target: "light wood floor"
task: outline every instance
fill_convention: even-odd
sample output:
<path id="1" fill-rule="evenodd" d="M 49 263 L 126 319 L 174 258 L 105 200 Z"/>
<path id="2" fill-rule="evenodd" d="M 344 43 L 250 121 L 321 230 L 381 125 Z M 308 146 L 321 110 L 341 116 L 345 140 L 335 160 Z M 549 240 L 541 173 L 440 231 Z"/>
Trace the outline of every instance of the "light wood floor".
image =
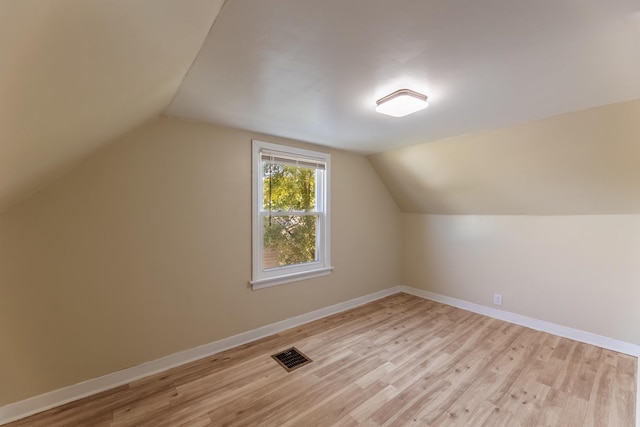
<path id="1" fill-rule="evenodd" d="M 634 426 L 637 359 L 632 357 L 522 327 L 404 294 L 398 294 L 370 304 L 299 327 L 170 371 L 10 424 L 14 426 L 221 426 L 226 425 L 281 426 L 387 425 L 456 426 Z M 269 356 L 294 345 L 314 361 L 289 374 Z"/>

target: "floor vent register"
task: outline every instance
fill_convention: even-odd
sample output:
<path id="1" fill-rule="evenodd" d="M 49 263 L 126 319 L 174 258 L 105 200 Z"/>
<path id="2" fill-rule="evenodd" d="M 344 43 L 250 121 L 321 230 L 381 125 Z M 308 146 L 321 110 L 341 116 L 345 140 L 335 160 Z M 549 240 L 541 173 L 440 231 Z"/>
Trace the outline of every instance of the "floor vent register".
<path id="1" fill-rule="evenodd" d="M 312 360 L 294 347 L 293 347 L 272 356 L 283 368 L 289 372 L 307 364 L 311 362 Z"/>

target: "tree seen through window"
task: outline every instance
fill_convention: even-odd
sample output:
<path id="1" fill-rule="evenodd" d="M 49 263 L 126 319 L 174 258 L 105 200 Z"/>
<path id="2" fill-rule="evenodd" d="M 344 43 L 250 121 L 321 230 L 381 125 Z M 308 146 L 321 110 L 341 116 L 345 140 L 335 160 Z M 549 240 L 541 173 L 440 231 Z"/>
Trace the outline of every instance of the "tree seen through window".
<path id="1" fill-rule="evenodd" d="M 313 213 L 316 206 L 316 169 L 289 165 L 285 165 L 273 162 L 264 162 L 263 167 L 263 210 L 268 213 L 264 218 L 264 232 L 265 268 L 292 265 L 317 261 L 316 246 L 316 232 L 319 216 Z M 268 260 L 269 256 L 278 260 L 270 265 Z"/>

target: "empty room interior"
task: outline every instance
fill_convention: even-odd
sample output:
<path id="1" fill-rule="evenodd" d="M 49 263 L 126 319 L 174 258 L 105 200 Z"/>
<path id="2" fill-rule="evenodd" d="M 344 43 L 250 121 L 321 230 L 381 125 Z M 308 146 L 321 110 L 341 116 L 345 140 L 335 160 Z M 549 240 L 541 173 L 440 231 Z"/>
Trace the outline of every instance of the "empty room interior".
<path id="1" fill-rule="evenodd" d="M 481 1 L 441 0 L 0 0 L 0 426 L 557 426 L 638 427 L 638 358 L 640 354 L 640 8 L 638 0 Z"/>

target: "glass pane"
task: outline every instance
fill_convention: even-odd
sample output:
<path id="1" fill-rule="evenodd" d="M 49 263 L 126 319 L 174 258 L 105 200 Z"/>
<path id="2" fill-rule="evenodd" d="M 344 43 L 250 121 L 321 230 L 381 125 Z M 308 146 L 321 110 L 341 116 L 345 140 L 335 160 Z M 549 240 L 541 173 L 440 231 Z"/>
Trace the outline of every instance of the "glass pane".
<path id="1" fill-rule="evenodd" d="M 284 165 L 276 163 L 265 162 L 263 165 L 263 210 L 276 212 L 281 211 L 307 211 L 314 210 L 316 206 L 316 169 L 307 167 L 303 167 Z"/>
<path id="2" fill-rule="evenodd" d="M 316 244 L 316 232 L 319 215 L 293 215 L 291 216 L 268 216 L 264 218 L 264 254 L 263 265 L 265 269 L 317 261 Z"/>

